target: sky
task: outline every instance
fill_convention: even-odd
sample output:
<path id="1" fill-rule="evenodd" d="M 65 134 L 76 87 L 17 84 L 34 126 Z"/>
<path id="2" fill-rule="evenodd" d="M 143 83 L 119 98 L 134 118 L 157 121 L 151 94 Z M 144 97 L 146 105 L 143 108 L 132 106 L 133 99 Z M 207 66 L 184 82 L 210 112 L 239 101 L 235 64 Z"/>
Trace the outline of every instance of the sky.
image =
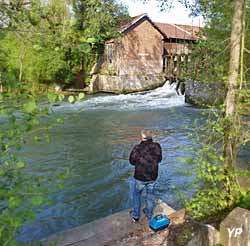
<path id="1" fill-rule="evenodd" d="M 147 13 L 151 20 L 155 22 L 171 23 L 193 25 L 191 24 L 198 26 L 203 24 L 202 17 L 194 18 L 189 17 L 189 13 L 181 4 L 176 1 L 177 3 L 174 4 L 174 8 L 168 11 L 162 12 L 161 12 L 156 0 L 150 0 L 146 3 L 144 4 L 142 0 L 121 0 L 121 2 L 128 6 L 128 8 L 130 16 L 135 16 L 143 13 Z"/>

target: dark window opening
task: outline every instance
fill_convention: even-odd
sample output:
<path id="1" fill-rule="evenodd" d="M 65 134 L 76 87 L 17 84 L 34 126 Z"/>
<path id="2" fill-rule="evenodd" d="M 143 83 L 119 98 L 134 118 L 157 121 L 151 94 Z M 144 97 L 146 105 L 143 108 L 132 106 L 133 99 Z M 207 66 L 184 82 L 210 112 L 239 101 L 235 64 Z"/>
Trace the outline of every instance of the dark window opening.
<path id="1" fill-rule="evenodd" d="M 107 51 L 108 55 L 107 53 L 108 57 L 108 62 L 111 64 L 113 61 L 113 44 L 108 44 L 108 53 Z"/>

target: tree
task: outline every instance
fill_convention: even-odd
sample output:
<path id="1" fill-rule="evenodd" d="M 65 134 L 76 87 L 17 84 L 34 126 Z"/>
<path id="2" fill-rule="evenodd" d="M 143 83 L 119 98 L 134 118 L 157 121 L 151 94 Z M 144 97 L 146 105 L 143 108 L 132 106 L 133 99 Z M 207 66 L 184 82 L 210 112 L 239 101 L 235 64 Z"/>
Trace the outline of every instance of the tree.
<path id="1" fill-rule="evenodd" d="M 177 0 L 190 10 L 192 15 L 203 15 L 206 25 L 204 28 L 204 33 L 208 39 L 204 41 L 200 41 L 200 46 L 194 48 L 194 53 L 197 48 L 199 54 L 197 60 L 199 74 L 195 73 L 195 79 L 218 81 L 225 82 L 227 89 L 227 94 L 225 102 L 225 115 L 227 119 L 227 123 L 225 127 L 224 151 L 225 155 L 225 162 L 224 164 L 226 168 L 235 166 L 236 158 L 236 140 L 240 137 L 235 135 L 236 130 L 232 127 L 237 124 L 236 114 L 237 112 L 236 107 L 237 102 L 236 93 L 239 87 L 238 79 L 240 70 L 240 57 L 243 57 L 243 52 L 241 56 L 241 43 L 244 31 L 249 32 L 249 30 L 243 30 L 243 23 L 248 19 L 249 11 L 245 14 L 246 1 L 235 0 L 234 2 L 230 1 L 213 1 L 201 0 L 197 1 L 187 0 Z M 169 7 L 173 4 L 173 1 L 159 0 L 159 2 L 162 8 Z M 246 28 L 250 28 L 248 24 Z M 241 64 L 243 69 L 244 64 Z"/>
<path id="2" fill-rule="evenodd" d="M 226 99 L 225 104 L 225 114 L 228 119 L 227 124 L 225 128 L 224 153 L 225 161 L 225 167 L 232 169 L 236 166 L 236 141 L 237 137 L 235 134 L 235 130 L 234 125 L 236 124 L 235 120 L 236 114 L 236 92 L 238 85 L 238 81 L 240 64 L 241 46 L 241 42 L 243 34 L 244 11 L 245 7 L 245 0 L 234 0 L 234 13 L 232 23 L 231 39 L 230 48 L 231 52 L 230 53 L 230 61 L 228 83 L 228 87 Z"/>
<path id="3" fill-rule="evenodd" d="M 197 1 L 187 0 L 178 0 L 183 4 L 190 9 L 193 15 L 201 14 L 205 20 L 205 26 L 202 33 L 207 37 L 207 40 L 201 40 L 195 45 L 192 60 L 196 65 L 198 73 L 195 71 L 190 74 L 191 78 L 207 82 L 212 81 L 216 81 L 225 83 L 227 94 L 224 104 L 220 110 L 213 114 L 213 118 L 208 121 L 205 128 L 202 128 L 197 138 L 202 149 L 193 153 L 194 157 L 186 162 L 192 163 L 197 173 L 197 178 L 194 183 L 195 187 L 197 191 L 191 200 L 187 202 L 187 206 L 197 218 L 204 218 L 210 216 L 221 216 L 225 211 L 227 212 L 235 206 L 239 205 L 249 208 L 249 192 L 240 187 L 237 181 L 237 176 L 243 175 L 236 167 L 238 149 L 244 144 L 250 141 L 249 132 L 249 112 L 250 93 L 249 88 L 250 81 L 249 70 L 249 55 L 250 42 L 244 42 L 244 38 L 249 36 L 250 31 L 249 26 L 250 15 L 249 8 L 249 1 L 241 0 L 212 1 L 202 0 Z M 161 7 L 169 7 L 172 1 L 159 0 Z M 249 173 L 245 170 L 243 174 L 249 177 Z M 209 130 L 209 134 L 203 133 Z"/>
<path id="4" fill-rule="evenodd" d="M 127 8 L 113 0 L 102 1 L 100 0 L 87 1 L 83 0 L 73 0 L 73 8 L 75 19 L 75 23 L 74 27 L 79 37 L 82 42 L 81 49 L 85 48 L 85 53 L 80 57 L 76 60 L 81 61 L 80 68 L 81 72 L 86 75 L 88 72 L 97 61 L 100 54 L 102 54 L 104 46 L 104 42 L 109 39 L 116 37 L 119 35 L 117 28 L 120 22 L 129 18 Z M 91 49 L 91 53 L 86 51 Z M 91 43 L 91 47 L 87 46 Z"/>
<path id="5" fill-rule="evenodd" d="M 35 0 L 29 1 L 18 0 L 14 1 L 7 1 L 0 4 L 0 49 L 9 57 L 2 60 L 2 75 L 5 86 L 15 84 L 31 84 L 38 87 L 42 84 L 56 83 L 65 86 L 73 81 L 75 77 L 79 72 L 84 73 L 87 79 L 89 70 L 101 51 L 105 40 L 115 36 L 118 34 L 116 27 L 119 21 L 128 17 L 126 8 L 112 0 L 106 1 L 97 0 L 91 1 L 48 0 L 48 1 Z M 4 62 L 5 59 L 13 61 L 12 63 Z"/>

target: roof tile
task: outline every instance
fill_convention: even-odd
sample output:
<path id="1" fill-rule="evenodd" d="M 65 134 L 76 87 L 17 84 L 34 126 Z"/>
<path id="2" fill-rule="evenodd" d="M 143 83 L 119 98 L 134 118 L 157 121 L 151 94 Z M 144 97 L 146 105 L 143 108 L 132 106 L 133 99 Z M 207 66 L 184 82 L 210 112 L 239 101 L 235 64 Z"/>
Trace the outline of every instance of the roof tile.
<path id="1" fill-rule="evenodd" d="M 182 39 L 191 40 L 195 40 L 198 38 L 198 34 L 201 28 L 197 26 L 185 25 L 173 24 L 163 23 L 153 22 L 146 16 L 148 15 L 144 13 L 133 17 L 127 21 L 121 23 L 119 28 L 122 33 L 127 30 L 134 24 L 138 21 L 144 17 L 147 17 L 158 30 L 160 32 L 165 36 L 168 38 Z"/>
<path id="2" fill-rule="evenodd" d="M 185 39 L 189 40 L 193 40 L 197 39 L 197 36 L 193 34 L 189 31 L 192 30 L 192 26 L 186 26 L 183 29 L 184 25 L 180 25 L 180 26 L 175 24 L 161 23 L 155 23 L 158 27 L 168 38 Z"/>

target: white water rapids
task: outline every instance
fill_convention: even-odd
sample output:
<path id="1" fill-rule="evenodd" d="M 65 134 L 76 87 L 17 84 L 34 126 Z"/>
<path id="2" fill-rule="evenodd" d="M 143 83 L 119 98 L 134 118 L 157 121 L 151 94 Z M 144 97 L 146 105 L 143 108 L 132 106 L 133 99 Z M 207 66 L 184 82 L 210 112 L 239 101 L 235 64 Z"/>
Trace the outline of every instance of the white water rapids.
<path id="1" fill-rule="evenodd" d="M 168 81 L 162 87 L 152 90 L 148 91 L 129 94 L 113 95 L 97 96 L 86 99 L 80 102 L 76 102 L 75 104 L 70 104 L 66 102 L 62 103 L 57 109 L 62 111 L 75 110 L 103 109 L 118 110 L 129 110 L 148 109 L 167 108 L 175 106 L 179 106 L 184 105 L 184 95 L 177 95 L 175 88 L 175 84 L 170 85 Z"/>

